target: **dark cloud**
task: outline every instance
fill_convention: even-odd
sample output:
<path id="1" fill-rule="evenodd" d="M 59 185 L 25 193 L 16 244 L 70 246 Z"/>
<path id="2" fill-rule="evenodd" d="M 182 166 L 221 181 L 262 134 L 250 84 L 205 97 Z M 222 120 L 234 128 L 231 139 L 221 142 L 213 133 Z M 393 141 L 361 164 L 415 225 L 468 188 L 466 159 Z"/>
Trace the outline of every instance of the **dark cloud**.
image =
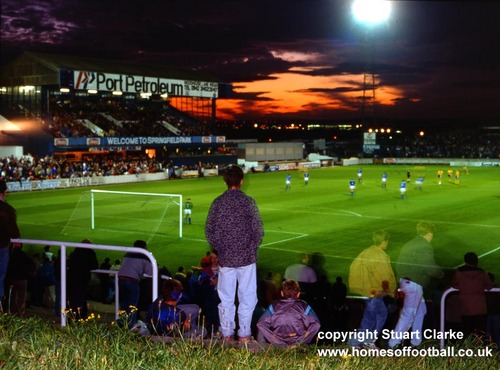
<path id="1" fill-rule="evenodd" d="M 348 0 L 160 0 L 115 2 L 100 0 L 1 0 L 1 29 L 2 63 L 19 50 L 50 51 L 67 54 L 114 59 L 149 64 L 162 64 L 205 71 L 217 76 L 222 80 L 234 83 L 236 106 L 241 114 L 258 115 L 263 103 L 267 102 L 266 111 L 276 114 L 284 100 L 270 95 L 271 83 L 281 86 L 286 75 L 292 84 L 284 93 L 294 92 L 336 99 L 340 107 L 321 101 L 308 100 L 297 111 L 283 112 L 284 118 L 293 115 L 352 115 L 362 88 L 361 77 L 368 67 L 376 72 L 378 85 L 385 88 L 386 97 L 377 111 L 388 116 L 469 116 L 499 117 L 496 109 L 500 79 L 498 36 L 500 32 L 500 3 L 487 1 L 393 1 L 393 15 L 387 23 L 369 30 L 353 21 Z M 255 82 L 256 88 L 244 89 Z"/>

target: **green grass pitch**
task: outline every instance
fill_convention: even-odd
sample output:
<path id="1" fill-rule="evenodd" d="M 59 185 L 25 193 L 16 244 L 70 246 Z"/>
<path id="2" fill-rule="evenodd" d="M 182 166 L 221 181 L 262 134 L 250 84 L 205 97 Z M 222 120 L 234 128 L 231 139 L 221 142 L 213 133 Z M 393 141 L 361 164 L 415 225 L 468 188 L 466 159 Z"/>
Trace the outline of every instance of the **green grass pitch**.
<path id="1" fill-rule="evenodd" d="M 462 174 L 458 185 L 448 180 L 445 166 L 442 186 L 437 184 L 437 166 L 390 166 L 372 165 L 363 167 L 363 180 L 357 184 L 355 195 L 350 197 L 348 182 L 352 178 L 356 180 L 358 167 L 339 167 L 310 170 L 310 183 L 305 187 L 302 172 L 292 170 L 292 189 L 285 192 L 285 172 L 247 174 L 242 189 L 256 200 L 264 220 L 265 236 L 259 252 L 258 266 L 262 272 L 272 271 L 282 274 L 287 266 L 296 262 L 302 252 L 324 254 L 325 268 L 331 282 L 340 274 L 346 282 L 351 261 L 362 250 L 371 245 L 371 233 L 378 229 L 385 229 L 392 235 L 387 251 L 393 262 L 397 259 L 401 246 L 415 235 L 416 224 L 423 219 L 437 224 L 437 231 L 433 241 L 436 261 L 450 273 L 462 263 L 465 252 L 474 251 L 480 256 L 480 266 L 500 278 L 500 168 L 469 168 L 469 175 Z M 210 204 L 225 188 L 222 177 L 203 179 L 188 179 L 97 187 L 102 190 L 178 194 L 191 198 L 194 205 L 192 225 L 183 225 L 183 238 L 178 237 L 178 206 L 159 198 L 115 196 L 96 201 L 96 228 L 91 230 L 89 189 L 83 188 L 12 193 L 8 195 L 8 201 L 17 209 L 18 221 L 23 238 L 77 242 L 89 237 L 96 244 L 131 246 L 135 239 L 146 239 L 161 268 L 164 264 L 174 273 L 181 264 L 187 268 L 197 264 L 209 248 L 204 236 L 205 221 Z M 409 184 L 405 201 L 400 198 L 399 185 L 409 168 L 412 173 L 412 180 Z M 100 262 L 105 257 L 120 258 L 122 254 L 97 251 Z M 425 177 L 422 190 L 415 188 L 414 180 L 421 175 Z M 387 189 L 381 188 L 381 175 L 385 170 L 388 175 Z M 42 246 L 27 245 L 24 249 L 31 253 L 42 251 Z"/>

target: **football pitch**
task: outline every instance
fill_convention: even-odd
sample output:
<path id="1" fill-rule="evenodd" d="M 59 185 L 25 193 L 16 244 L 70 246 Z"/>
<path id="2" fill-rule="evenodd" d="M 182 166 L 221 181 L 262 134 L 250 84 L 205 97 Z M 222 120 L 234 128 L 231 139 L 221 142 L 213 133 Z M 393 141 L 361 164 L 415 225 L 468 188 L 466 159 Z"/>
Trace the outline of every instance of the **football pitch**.
<path id="1" fill-rule="evenodd" d="M 395 262 L 403 244 L 415 236 L 417 223 L 423 220 L 433 222 L 437 228 L 433 243 L 437 263 L 447 271 L 448 278 L 463 261 L 463 255 L 472 250 L 480 256 L 480 266 L 500 278 L 500 168 L 469 168 L 469 174 L 462 174 L 459 184 L 447 178 L 447 166 L 393 166 L 371 165 L 362 167 L 363 177 L 352 197 L 349 191 L 349 181 L 352 177 L 357 182 L 357 167 L 339 167 L 310 170 L 310 182 L 305 186 L 302 171 L 291 171 L 292 185 L 290 190 L 285 191 L 285 178 L 288 172 L 278 172 L 247 174 L 242 189 L 256 200 L 264 222 L 265 236 L 259 252 L 258 268 L 265 275 L 268 271 L 283 274 L 287 266 L 298 261 L 302 253 L 320 253 L 324 258 L 324 267 L 331 282 L 339 275 L 347 281 L 350 263 L 362 250 L 370 245 L 373 231 L 383 229 L 390 233 L 390 242 L 386 251 Z M 178 199 L 163 197 L 108 195 L 95 199 L 95 228 L 91 229 L 90 188 L 81 188 L 10 193 L 7 199 L 17 210 L 18 222 L 23 238 L 75 242 L 88 238 L 94 243 L 130 247 L 135 239 L 146 240 L 160 267 L 165 266 L 173 273 L 182 265 L 188 269 L 199 262 L 209 248 L 204 236 L 205 221 L 211 201 L 226 189 L 221 176 L 203 179 L 189 179 L 107 186 L 101 186 L 95 189 L 128 192 L 179 194 L 193 201 L 192 225 L 183 225 L 183 237 L 179 238 L 179 210 Z M 406 199 L 400 198 L 399 185 L 406 176 L 407 170 L 411 170 L 413 180 L 408 183 Z M 105 257 L 121 258 L 121 253 L 97 251 L 100 263 Z M 24 249 L 29 253 L 42 252 L 43 246 L 26 245 Z M 381 188 L 381 177 L 384 170 L 388 175 L 387 188 Z M 444 170 L 442 185 L 437 185 L 437 169 Z M 415 184 L 416 177 L 425 177 L 422 188 L 418 189 Z"/>

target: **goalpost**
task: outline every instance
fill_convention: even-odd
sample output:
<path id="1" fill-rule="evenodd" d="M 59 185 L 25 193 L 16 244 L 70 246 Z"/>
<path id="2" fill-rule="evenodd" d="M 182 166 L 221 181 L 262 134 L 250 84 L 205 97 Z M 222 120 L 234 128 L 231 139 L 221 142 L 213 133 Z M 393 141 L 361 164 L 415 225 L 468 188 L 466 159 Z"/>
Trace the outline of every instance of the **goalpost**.
<path id="1" fill-rule="evenodd" d="M 182 233 L 183 221 L 183 203 L 181 194 L 168 194 L 154 193 L 134 192 L 118 191 L 90 189 L 91 199 L 91 229 L 94 230 L 95 226 L 95 194 L 97 193 L 116 194 L 138 196 L 160 197 L 173 199 L 172 201 L 179 209 L 178 215 L 179 219 L 179 237 L 182 238 L 183 232 Z M 165 208 L 165 214 L 168 208 L 168 204 Z"/>

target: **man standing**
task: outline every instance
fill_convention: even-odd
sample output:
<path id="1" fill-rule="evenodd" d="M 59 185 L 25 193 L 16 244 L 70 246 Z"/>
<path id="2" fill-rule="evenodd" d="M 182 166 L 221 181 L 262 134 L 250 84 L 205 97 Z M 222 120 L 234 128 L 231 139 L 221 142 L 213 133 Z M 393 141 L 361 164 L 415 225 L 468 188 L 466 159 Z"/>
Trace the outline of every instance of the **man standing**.
<path id="1" fill-rule="evenodd" d="M 350 267 L 349 280 L 349 288 L 351 292 L 369 297 L 375 294 L 380 288 L 382 281 L 388 281 L 389 289 L 392 293 L 396 288 L 396 280 L 391 265 L 390 257 L 385 251 L 389 243 L 389 233 L 383 230 L 378 230 L 372 234 L 373 245 L 362 251 L 354 260 Z"/>
<path id="2" fill-rule="evenodd" d="M 257 303 L 257 288 L 256 265 L 258 248 L 261 243 L 264 233 L 261 217 L 255 201 L 240 190 L 244 175 L 242 169 L 238 166 L 232 165 L 224 171 L 224 180 L 228 189 L 213 201 L 208 214 L 205 231 L 207 240 L 210 245 L 218 255 L 219 263 L 219 274 L 217 286 L 217 290 L 221 301 L 218 307 L 222 334 L 227 342 L 233 341 L 235 332 L 235 315 L 236 311 L 235 300 L 236 287 L 238 298 L 238 318 L 239 326 L 237 334 L 240 342 L 247 342 L 251 337 L 251 322 L 254 309 Z"/>
<path id="3" fill-rule="evenodd" d="M 352 179 L 350 179 L 349 183 L 349 187 L 351 196 L 354 196 L 355 189 L 356 185 L 355 181 Z"/>
<path id="4" fill-rule="evenodd" d="M 382 188 L 386 189 L 387 181 L 388 176 L 386 172 L 383 172 L 382 177 Z"/>
<path id="5" fill-rule="evenodd" d="M 401 199 L 403 200 L 405 199 L 406 189 L 407 184 L 405 180 L 402 180 L 400 184 L 400 191 Z"/>
<path id="6" fill-rule="evenodd" d="M 193 205 L 190 198 L 187 198 L 186 202 L 184 204 L 184 209 L 185 223 L 187 224 L 191 224 L 192 211 Z"/>
<path id="7" fill-rule="evenodd" d="M 397 274 L 399 278 L 408 278 L 419 285 L 425 290 L 429 285 L 431 277 L 440 278 L 443 276 L 443 271 L 436 263 L 434 259 L 434 251 L 431 244 L 435 231 L 435 225 L 429 222 L 423 221 L 417 224 L 417 235 L 402 247 L 396 266 Z"/>
<path id="8" fill-rule="evenodd" d="M 427 312 L 424 296 L 424 290 L 429 284 L 431 277 L 442 277 L 443 273 L 440 267 L 435 263 L 433 248 L 431 244 L 435 231 L 435 225 L 429 222 L 423 221 L 417 225 L 417 235 L 402 247 L 399 258 L 396 265 L 397 273 L 400 278 L 399 283 L 399 290 L 404 293 L 404 303 L 400 313 L 400 317 L 391 337 L 388 344 L 391 348 L 401 343 L 404 333 L 411 328 L 411 343 L 414 347 L 420 345 L 422 339 L 421 335 L 424 317 Z"/>
<path id="9" fill-rule="evenodd" d="M 285 181 L 286 183 L 285 190 L 290 190 L 291 188 L 291 180 L 292 178 L 290 174 L 289 173 L 286 177 L 286 181 Z"/>
<path id="10" fill-rule="evenodd" d="M 17 218 L 15 209 L 6 202 L 7 190 L 7 185 L 3 178 L 0 182 L 0 311 L 2 311 L 1 301 L 4 294 L 4 283 L 9 261 L 9 247 L 11 243 L 10 240 L 13 238 L 20 238 L 20 232 L 17 223 Z"/>
<path id="11" fill-rule="evenodd" d="M 131 328 L 137 323 L 137 314 L 140 298 L 140 281 L 145 278 L 144 275 L 153 275 L 152 269 L 152 265 L 148 257 L 141 253 L 129 252 L 124 255 L 122 264 L 118 272 L 119 286 L 119 309 L 126 312 L 128 323 L 128 327 Z M 147 243 L 143 240 L 136 240 L 133 245 L 133 247 L 147 250 Z M 118 323 L 123 324 L 123 322 Z"/>

